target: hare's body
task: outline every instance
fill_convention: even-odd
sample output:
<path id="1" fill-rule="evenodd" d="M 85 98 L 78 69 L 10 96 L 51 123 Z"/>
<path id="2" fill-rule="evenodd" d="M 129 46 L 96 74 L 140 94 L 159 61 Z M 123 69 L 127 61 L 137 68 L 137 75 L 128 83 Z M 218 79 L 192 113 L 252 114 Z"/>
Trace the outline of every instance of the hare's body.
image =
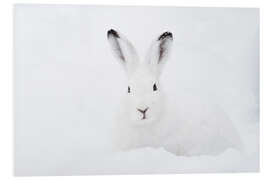
<path id="1" fill-rule="evenodd" d="M 173 103 L 167 103 L 159 82 L 159 76 L 167 59 L 173 38 L 171 33 L 167 32 L 158 37 L 152 44 L 146 57 L 145 61 L 140 62 L 136 52 L 133 46 L 124 36 L 111 29 L 108 33 L 108 39 L 113 49 L 115 56 L 124 67 L 128 76 L 128 85 L 127 92 L 122 104 L 121 111 L 116 119 L 113 138 L 116 148 L 122 150 L 126 150 L 143 147 L 151 147 L 158 148 L 162 147 L 171 152 L 177 155 L 215 154 L 223 151 L 227 148 L 240 146 L 240 139 L 231 121 L 226 115 L 217 105 L 213 105 L 206 101 L 201 100 L 201 98 L 194 98 L 194 95 L 189 96 L 183 94 L 182 102 L 179 107 L 172 106 Z"/>
<path id="2" fill-rule="evenodd" d="M 182 103 L 182 106 L 174 108 L 166 108 L 158 121 L 144 126 L 133 126 L 129 124 L 127 119 L 128 117 L 126 113 L 122 112 L 119 115 L 115 120 L 114 139 L 114 144 L 117 149 L 125 151 L 143 147 L 163 148 L 177 155 L 192 155 L 215 154 L 220 153 L 229 148 L 236 148 L 241 149 L 241 141 L 239 136 L 231 121 L 219 107 L 215 105 L 192 102 L 183 100 L 183 102 L 190 102 L 187 104 Z M 122 109 L 126 109 L 123 106 Z M 196 109 L 196 111 L 192 110 Z"/>

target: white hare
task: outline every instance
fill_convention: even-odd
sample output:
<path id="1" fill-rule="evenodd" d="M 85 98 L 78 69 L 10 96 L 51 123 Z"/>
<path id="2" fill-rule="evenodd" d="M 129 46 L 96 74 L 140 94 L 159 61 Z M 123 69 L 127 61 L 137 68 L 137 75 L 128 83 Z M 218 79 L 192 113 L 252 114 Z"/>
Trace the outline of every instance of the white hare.
<path id="1" fill-rule="evenodd" d="M 232 123 L 226 115 L 215 106 L 203 105 L 199 102 L 190 101 L 186 95 L 182 96 L 186 98 L 183 102 L 190 102 L 176 108 L 177 113 L 169 112 L 173 110 L 167 106 L 163 91 L 159 81 L 159 77 L 168 58 L 173 40 L 173 36 L 171 32 L 165 32 L 155 39 L 151 45 L 145 60 L 140 62 L 135 49 L 131 43 L 121 34 L 112 29 L 107 32 L 107 37 L 116 58 L 122 65 L 127 73 L 128 79 L 127 93 L 123 100 L 121 111 L 116 119 L 113 138 L 115 146 L 121 150 L 127 150 L 142 147 L 152 147 L 157 148 L 162 147 L 168 151 L 178 155 L 187 155 L 210 154 L 219 153 L 230 147 L 238 147 L 241 143 L 240 139 Z M 196 108 L 197 112 L 191 110 Z"/>

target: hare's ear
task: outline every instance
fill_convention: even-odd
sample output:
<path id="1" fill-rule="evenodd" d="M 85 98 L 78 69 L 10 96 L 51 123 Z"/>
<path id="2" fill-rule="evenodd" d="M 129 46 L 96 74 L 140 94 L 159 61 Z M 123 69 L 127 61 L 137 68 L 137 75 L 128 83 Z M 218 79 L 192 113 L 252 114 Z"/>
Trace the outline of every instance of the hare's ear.
<path id="1" fill-rule="evenodd" d="M 171 49 L 171 47 L 173 40 L 173 36 L 171 32 L 164 32 L 164 33 L 160 35 L 157 39 L 155 39 L 151 45 L 147 54 L 146 60 L 146 64 L 147 62 L 153 70 L 160 74 L 161 70 L 162 70 L 163 66 L 167 60 Z"/>
<path id="2" fill-rule="evenodd" d="M 107 37 L 111 47 L 114 55 L 124 67 L 127 72 L 129 73 L 131 72 L 137 67 L 138 63 L 138 57 L 135 49 L 131 43 L 122 35 L 118 32 L 112 29 L 107 32 Z"/>

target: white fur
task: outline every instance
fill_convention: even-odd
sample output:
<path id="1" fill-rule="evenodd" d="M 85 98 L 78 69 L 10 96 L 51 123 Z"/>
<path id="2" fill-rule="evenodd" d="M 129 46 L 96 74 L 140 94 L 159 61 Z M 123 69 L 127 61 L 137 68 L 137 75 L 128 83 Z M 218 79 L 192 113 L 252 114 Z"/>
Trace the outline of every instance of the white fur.
<path id="1" fill-rule="evenodd" d="M 210 105 L 208 101 L 205 105 L 203 102 L 194 100 L 195 98 L 183 93 L 183 102 L 188 102 L 179 107 L 174 108 L 168 106 L 163 91 L 162 87 L 159 82 L 159 77 L 168 58 L 173 39 L 172 34 L 168 33 L 164 34 L 163 38 L 158 38 L 154 40 L 144 61 L 140 62 L 136 51 L 131 43 L 122 35 L 112 30 L 108 32 L 108 39 L 115 56 L 123 66 L 127 73 L 128 79 L 128 85 L 130 88 L 130 93 L 127 92 L 123 100 L 118 117 L 116 118 L 113 138 L 115 146 L 121 150 L 127 150 L 142 147 L 162 147 L 171 152 L 177 155 L 188 155 L 211 154 L 219 153 L 230 147 L 239 147 L 241 143 L 240 138 L 230 119 L 226 115 L 217 105 Z M 146 118 L 142 119 L 143 114 L 137 109 L 147 109 L 146 114 Z M 157 90 L 152 89 L 155 83 L 157 87 Z M 162 47 L 162 56 L 160 56 L 161 50 Z M 196 112 L 192 111 L 196 108 Z M 117 33 L 118 37 L 114 35 Z"/>

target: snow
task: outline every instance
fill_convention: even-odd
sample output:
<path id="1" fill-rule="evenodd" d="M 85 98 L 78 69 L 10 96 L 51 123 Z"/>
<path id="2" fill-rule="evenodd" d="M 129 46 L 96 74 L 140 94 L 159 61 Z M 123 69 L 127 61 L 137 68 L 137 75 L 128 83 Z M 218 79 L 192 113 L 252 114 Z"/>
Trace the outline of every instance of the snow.
<path id="1" fill-rule="evenodd" d="M 77 175 L 100 174 L 160 173 L 197 173 L 220 172 L 257 172 L 259 168 L 259 10 L 250 8 L 185 8 L 88 6 L 68 5 L 16 5 L 14 18 L 15 22 L 15 135 L 15 174 L 19 176 L 40 175 Z M 198 94 L 201 100 L 213 101 L 224 110 L 235 125 L 243 141 L 244 147 L 242 151 L 228 149 L 219 155 L 177 156 L 162 149 L 146 148 L 136 149 L 126 152 L 114 152 L 111 147 L 111 128 L 114 116 L 119 104 L 119 100 L 127 90 L 125 74 L 111 54 L 106 37 L 106 31 L 112 28 L 118 29 L 133 43 L 142 57 L 153 39 L 163 32 L 168 30 L 174 33 L 174 41 L 171 58 L 164 68 L 161 81 L 169 99 L 174 99 L 175 108 L 189 102 L 188 98 L 182 98 L 185 93 Z M 196 113 L 197 109 L 189 109 Z"/>

